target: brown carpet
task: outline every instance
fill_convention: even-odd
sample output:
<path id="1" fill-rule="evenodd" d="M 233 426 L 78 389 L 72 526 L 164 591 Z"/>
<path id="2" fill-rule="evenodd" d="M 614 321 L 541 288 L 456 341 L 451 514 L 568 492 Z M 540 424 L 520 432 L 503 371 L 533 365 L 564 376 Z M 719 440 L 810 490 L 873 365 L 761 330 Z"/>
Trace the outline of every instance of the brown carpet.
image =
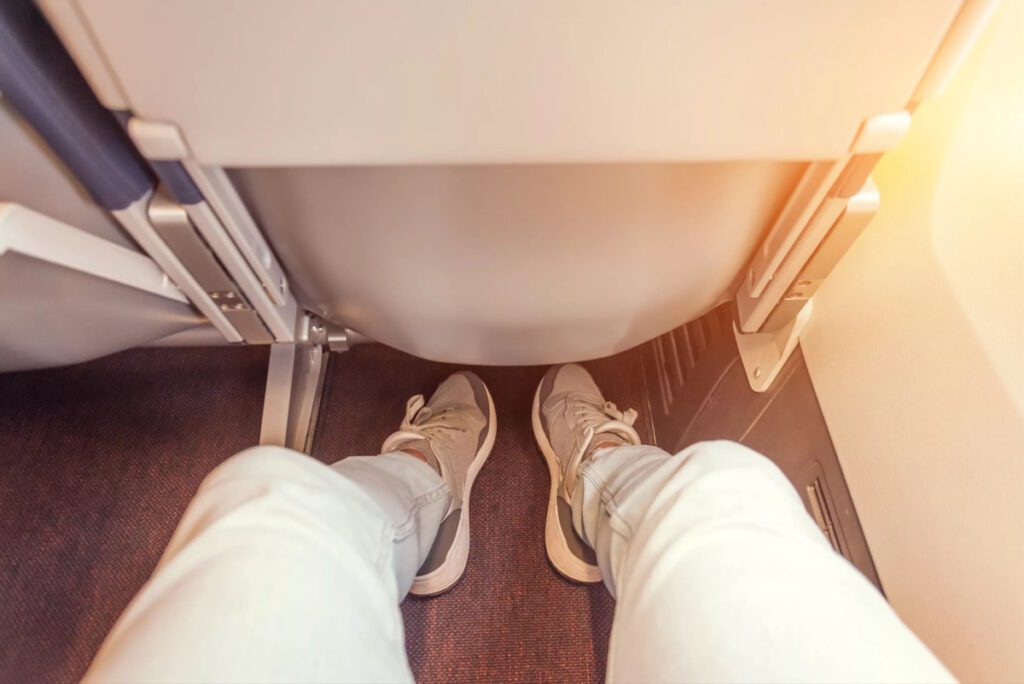
<path id="1" fill-rule="evenodd" d="M 524 368 L 474 368 L 489 387 L 497 408 L 498 432 L 494 449 L 476 484 L 473 497 L 471 550 L 467 570 L 461 582 L 445 595 L 428 599 L 408 598 L 403 605 L 407 645 L 414 674 L 420 682 L 505 681 L 528 682 L 602 682 L 614 603 L 603 585 L 580 586 L 563 579 L 547 562 L 543 538 L 549 477 L 532 435 L 529 408 L 545 367 Z M 429 391 L 458 367 L 425 362 L 380 346 L 370 346 L 331 359 L 314 456 L 331 463 L 342 455 L 377 453 L 383 440 L 401 420 L 408 395 Z M 633 406 L 645 414 L 643 379 L 639 353 L 631 352 L 587 364 L 608 397 L 622 407 Z M 642 437 L 650 436 L 646 426 L 640 426 Z"/>
<path id="2" fill-rule="evenodd" d="M 7 682 L 77 682 L 110 627 L 152 570 L 190 498 L 207 472 L 226 457 L 257 442 L 267 353 L 259 348 L 138 350 L 74 367 L 0 376 L 0 680 Z M 472 549 L 465 578 L 450 593 L 431 599 L 408 599 L 403 605 L 410 659 L 417 679 L 425 683 L 474 680 L 591 682 L 602 680 L 614 603 L 601 586 L 582 587 L 562 580 L 546 561 L 542 534 L 548 477 L 528 427 L 530 399 L 544 368 L 475 368 L 492 390 L 500 419 L 495 449 L 478 479 L 474 499 Z M 386 434 L 398 424 L 408 395 L 427 392 L 456 367 L 426 362 L 374 344 L 332 358 L 314 455 L 328 463 L 346 455 L 375 453 Z M 611 399 L 645 412 L 640 355 L 632 352 L 588 365 Z"/>
<path id="3" fill-rule="evenodd" d="M 62 369 L 0 375 L 0 603 L 0 679 L 6 682 L 75 682 L 81 677 L 109 628 L 151 572 L 189 500 L 206 473 L 223 459 L 257 441 L 267 353 L 265 348 L 203 350 L 142 350 Z"/>

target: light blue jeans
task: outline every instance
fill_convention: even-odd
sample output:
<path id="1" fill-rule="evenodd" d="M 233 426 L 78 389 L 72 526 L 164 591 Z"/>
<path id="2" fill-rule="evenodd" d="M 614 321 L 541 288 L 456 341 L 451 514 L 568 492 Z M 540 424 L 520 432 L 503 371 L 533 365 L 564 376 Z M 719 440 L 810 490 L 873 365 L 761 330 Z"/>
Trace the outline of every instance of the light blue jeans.
<path id="1" fill-rule="evenodd" d="M 447 486 L 429 466 L 406 454 L 348 458 L 330 467 L 298 453 L 275 447 L 258 447 L 231 458 L 208 476 L 190 505 L 157 568 L 110 633 L 85 679 L 98 682 L 220 682 L 411 681 L 399 607 L 428 551 L 450 501 Z M 654 447 L 622 447 L 602 451 L 584 467 L 572 504 L 577 531 L 596 549 L 604 580 L 617 599 L 607 679 L 634 682 L 736 681 L 951 681 L 951 675 L 906 627 L 870 583 L 831 549 L 805 511 L 793 487 L 769 460 L 737 444 L 720 442 L 697 444 L 674 456 Z"/>

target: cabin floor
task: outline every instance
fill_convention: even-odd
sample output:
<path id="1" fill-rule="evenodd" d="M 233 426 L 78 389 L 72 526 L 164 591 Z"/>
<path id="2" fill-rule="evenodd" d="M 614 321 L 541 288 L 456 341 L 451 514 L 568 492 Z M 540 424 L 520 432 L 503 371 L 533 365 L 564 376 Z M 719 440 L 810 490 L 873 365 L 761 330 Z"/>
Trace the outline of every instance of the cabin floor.
<path id="1" fill-rule="evenodd" d="M 112 625 L 153 570 L 180 517 L 205 475 L 227 457 L 258 442 L 268 355 L 265 346 L 200 349 L 140 349 L 72 367 L 0 375 L 0 601 L 0 680 L 74 682 L 81 678 Z M 547 562 L 543 536 L 548 487 L 547 469 L 534 442 L 530 417 L 532 398 L 546 367 L 473 368 L 489 386 L 499 415 L 496 444 L 475 485 L 471 552 L 465 576 L 450 592 L 428 599 L 409 597 L 402 603 L 409 659 L 416 681 L 603 682 L 614 604 L 603 585 L 577 585 L 562 578 Z M 760 451 L 780 466 L 837 550 L 882 589 L 802 354 L 795 352 L 767 393 L 754 393 L 747 384 L 732 331 L 733 312 L 727 304 L 644 345 L 612 357 L 585 363 L 610 401 L 641 412 L 637 425 L 642 440 L 674 451 L 699 440 L 732 439 Z M 312 456 L 328 464 L 350 455 L 376 454 L 386 436 L 400 425 L 408 396 L 429 393 L 458 366 L 425 361 L 380 345 L 365 345 L 330 357 Z"/>
<path id="2" fill-rule="evenodd" d="M 0 671 L 6 681 L 74 682 L 80 679 L 109 629 L 154 568 L 190 498 L 206 474 L 221 461 L 258 441 L 268 350 L 242 347 L 201 349 L 142 349 L 67 368 L 0 375 L 0 538 L 2 542 Z M 421 682 L 465 681 L 602 682 L 615 603 L 602 585 L 581 586 L 563 579 L 547 562 L 543 538 L 548 476 L 529 427 L 531 399 L 545 368 L 474 368 L 489 386 L 499 414 L 496 445 L 475 486 L 471 553 L 465 576 L 450 592 L 430 599 L 409 598 L 402 604 L 409 657 L 414 675 Z M 457 366 L 426 362 L 379 345 L 367 345 L 331 358 L 313 456 L 327 463 L 354 454 L 373 454 L 401 419 L 407 397 L 429 392 Z M 586 364 L 611 401 L 641 411 L 640 436 L 652 440 L 641 353 L 636 350 Z"/>

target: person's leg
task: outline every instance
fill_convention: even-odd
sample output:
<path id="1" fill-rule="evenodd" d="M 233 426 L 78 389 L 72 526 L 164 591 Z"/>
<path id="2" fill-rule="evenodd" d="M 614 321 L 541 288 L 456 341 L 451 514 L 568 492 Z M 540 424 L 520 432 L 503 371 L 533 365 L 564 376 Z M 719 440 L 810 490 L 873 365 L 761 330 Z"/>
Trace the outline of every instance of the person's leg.
<path id="1" fill-rule="evenodd" d="M 608 681 L 678 682 L 695 681 L 949 681 L 953 677 L 909 630 L 870 583 L 831 548 L 804 509 L 795 489 L 770 460 L 738 444 L 723 442 L 699 443 L 676 455 L 640 444 L 634 432 L 620 428 L 623 414 L 613 409 L 603 418 L 613 429 L 604 428 L 599 415 L 605 404 L 596 385 L 581 383 L 578 371 L 550 384 L 564 393 L 548 392 L 549 424 L 581 414 L 594 424 L 567 430 L 575 435 L 582 454 L 571 473 L 574 530 L 594 549 L 603 580 L 618 600 L 608 662 Z M 583 401 L 590 409 L 576 407 Z"/>
<path id="2" fill-rule="evenodd" d="M 403 626 L 398 607 L 448 507 L 448 486 L 430 467 L 407 454 L 345 459 L 333 469 L 307 456 L 278 447 L 256 447 L 229 459 L 207 477 L 182 519 L 154 574 L 118 621 L 95 660 L 85 680 L 94 682 L 197 681 L 411 681 L 403 641 Z"/>
<path id="3" fill-rule="evenodd" d="M 259 446 L 231 458 L 208 475 L 184 515 L 155 572 L 115 625 L 85 678 L 94 682 L 354 681 L 412 681 L 404 649 L 403 622 L 397 605 L 415 583 L 423 579 L 422 567 L 426 559 L 435 590 L 449 587 L 461 576 L 468 550 L 468 495 L 475 475 L 493 445 L 493 406 L 478 377 L 458 373 L 441 385 L 428 404 L 414 396 L 401 429 L 386 440 L 383 456 L 345 458 L 331 467 L 287 449 Z M 437 532 L 452 520 L 453 533 L 444 539 Z"/>
<path id="4" fill-rule="evenodd" d="M 596 550 L 604 581 L 618 600 L 608 663 L 609 681 L 772 681 L 785 682 L 952 681 L 950 674 L 897 616 L 882 596 L 855 568 L 833 550 L 805 510 L 794 488 L 777 467 L 763 456 L 732 442 L 697 443 L 675 456 L 644 446 L 627 446 L 599 451 L 581 470 L 573 507 L 580 533 Z"/>

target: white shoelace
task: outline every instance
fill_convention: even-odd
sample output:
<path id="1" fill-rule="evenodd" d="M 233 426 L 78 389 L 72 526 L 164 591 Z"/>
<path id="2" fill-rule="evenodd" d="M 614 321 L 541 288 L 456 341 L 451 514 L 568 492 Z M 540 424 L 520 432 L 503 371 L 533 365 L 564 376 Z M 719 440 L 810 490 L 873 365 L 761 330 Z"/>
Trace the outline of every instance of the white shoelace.
<path id="1" fill-rule="evenodd" d="M 562 484 L 563 494 L 568 498 L 574 490 L 577 478 L 576 474 L 596 436 L 600 434 L 613 434 L 619 437 L 627 444 L 636 445 L 640 444 L 640 438 L 633 425 L 639 414 L 633 409 L 621 412 L 614 403 L 608 401 L 598 402 L 587 396 L 569 391 L 561 401 L 564 402 L 563 415 L 569 425 L 582 422 L 584 427 L 581 439 L 577 440 L 576 447 L 567 462 Z"/>
<path id="2" fill-rule="evenodd" d="M 398 431 L 389 436 L 383 447 L 383 452 L 395 451 L 402 444 L 412 441 L 424 440 L 432 445 L 436 442 L 443 446 L 451 444 L 452 431 L 468 432 L 470 427 L 457 406 L 448 407 L 436 412 L 430 407 L 425 405 L 425 398 L 421 393 L 410 398 L 407 402 L 405 414 Z M 433 449 L 434 455 L 441 462 L 439 454 L 443 449 Z"/>

